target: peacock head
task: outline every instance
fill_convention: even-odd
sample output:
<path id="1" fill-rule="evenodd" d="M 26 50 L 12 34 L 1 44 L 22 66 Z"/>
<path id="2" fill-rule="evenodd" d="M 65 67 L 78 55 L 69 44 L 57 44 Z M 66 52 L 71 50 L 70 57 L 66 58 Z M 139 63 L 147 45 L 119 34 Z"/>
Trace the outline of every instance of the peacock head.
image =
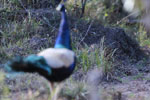
<path id="1" fill-rule="evenodd" d="M 65 7 L 64 4 L 59 4 L 57 8 L 55 9 L 58 11 L 62 11 L 60 12 L 65 11 Z"/>

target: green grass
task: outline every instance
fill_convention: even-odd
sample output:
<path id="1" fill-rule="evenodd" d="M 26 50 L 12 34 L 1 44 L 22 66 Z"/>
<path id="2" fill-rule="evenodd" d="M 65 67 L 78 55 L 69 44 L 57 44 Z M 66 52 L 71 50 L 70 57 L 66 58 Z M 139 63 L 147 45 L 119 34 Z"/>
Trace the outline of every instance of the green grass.
<path id="1" fill-rule="evenodd" d="M 41 0 L 37 0 L 37 4 L 34 0 L 23 0 L 25 6 L 28 10 L 26 15 L 24 12 L 26 12 L 18 0 L 4 0 L 0 0 L 0 59 L 0 64 L 3 64 L 16 55 L 20 55 L 25 56 L 34 53 L 36 53 L 44 49 L 49 47 L 53 47 L 55 39 L 56 38 L 59 25 L 60 17 L 59 13 L 53 9 L 48 9 L 49 13 L 45 13 L 46 8 L 35 7 Z M 118 12 L 119 14 L 116 18 L 112 18 L 112 15 L 116 14 L 116 4 L 113 3 L 111 7 L 109 8 L 106 7 L 103 1 L 93 0 L 87 2 L 85 14 L 84 18 L 79 18 L 80 6 L 73 11 L 74 7 L 74 1 L 69 1 L 66 5 L 68 10 L 70 23 L 71 34 L 73 43 L 72 42 L 73 48 L 77 56 L 77 66 L 75 72 L 79 71 L 86 76 L 89 71 L 96 68 L 100 69 L 102 67 L 104 75 L 108 78 L 112 76 L 115 72 L 113 67 L 117 64 L 114 60 L 114 55 L 117 50 L 110 51 L 104 44 L 105 37 L 103 37 L 99 43 L 90 45 L 84 42 L 82 44 L 81 41 L 89 26 L 89 23 L 95 19 L 94 25 L 96 22 L 107 26 L 115 26 L 124 28 L 129 35 L 135 38 L 139 42 L 141 46 L 146 46 L 150 47 L 150 40 L 147 36 L 144 26 L 140 24 L 127 25 L 126 21 L 122 21 L 118 24 L 116 23 L 126 16 Z M 48 82 L 36 75 L 29 75 L 23 74 L 22 76 L 18 76 L 16 81 L 16 78 L 9 81 L 14 84 L 7 84 L 6 82 L 7 78 L 5 76 L 6 72 L 0 71 L 0 94 L 1 92 L 0 99 L 3 100 L 12 100 L 12 98 L 16 96 L 16 93 L 18 93 L 17 99 L 22 100 L 30 99 L 31 100 L 47 100 L 49 96 L 49 91 Z M 90 91 L 88 88 L 88 84 L 84 78 L 82 81 L 75 81 L 72 77 L 67 81 L 66 81 L 62 91 L 61 90 L 60 97 L 69 100 L 87 100 L 87 95 L 88 97 Z M 112 100 L 112 96 L 116 91 L 112 91 L 111 90 L 112 94 L 108 94 L 109 90 L 104 90 L 98 87 L 98 91 L 102 91 L 103 100 Z M 41 45 L 37 44 L 34 44 L 34 39 L 31 44 L 29 41 L 33 39 L 33 37 L 37 37 L 39 41 L 41 39 L 46 39 L 47 42 L 45 42 Z M 138 80 L 136 79 L 142 78 L 142 74 L 139 73 L 138 75 L 133 77 L 133 80 Z M 128 83 L 128 81 L 122 79 L 122 77 L 118 76 L 118 80 L 120 80 L 124 83 Z M 142 66 L 146 63 L 144 59 L 142 64 L 136 66 Z M 95 29 L 99 31 L 99 26 L 95 27 Z M 43 9 L 42 11 L 38 12 L 39 9 Z M 34 49 L 33 46 L 37 47 L 39 48 Z M 11 89 L 14 91 L 19 91 L 17 92 L 12 92 Z M 79 0 L 76 4 L 80 4 Z M 94 30 L 96 34 L 99 32 Z M 144 78 L 145 80 L 149 80 L 148 78 Z M 91 34 L 93 30 L 88 33 Z M 17 82 L 15 84 L 12 82 Z"/>
<path id="2" fill-rule="evenodd" d="M 113 55 L 115 52 L 115 50 L 106 55 L 107 51 L 106 52 L 107 48 L 107 47 L 104 46 L 104 38 L 102 38 L 100 44 L 98 45 L 93 45 L 90 47 L 89 48 L 86 44 L 84 48 L 85 49 L 81 49 L 82 53 L 80 54 L 76 53 L 79 55 L 80 55 L 78 59 L 79 59 L 80 62 L 79 65 L 82 65 L 83 71 L 87 72 L 90 69 L 95 66 L 98 68 L 101 68 L 102 67 L 104 71 L 104 73 L 111 72 L 113 65 Z"/>

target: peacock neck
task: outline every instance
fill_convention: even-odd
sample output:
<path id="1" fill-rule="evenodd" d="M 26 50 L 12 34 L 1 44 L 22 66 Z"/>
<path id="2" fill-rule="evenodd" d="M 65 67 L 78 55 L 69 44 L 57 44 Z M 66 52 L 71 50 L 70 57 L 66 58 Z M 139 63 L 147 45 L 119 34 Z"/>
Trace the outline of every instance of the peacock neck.
<path id="1" fill-rule="evenodd" d="M 68 24 L 67 17 L 65 10 L 64 9 L 61 13 L 61 21 L 58 34 L 55 45 L 55 48 L 63 48 L 72 49 L 71 46 L 70 32 Z"/>

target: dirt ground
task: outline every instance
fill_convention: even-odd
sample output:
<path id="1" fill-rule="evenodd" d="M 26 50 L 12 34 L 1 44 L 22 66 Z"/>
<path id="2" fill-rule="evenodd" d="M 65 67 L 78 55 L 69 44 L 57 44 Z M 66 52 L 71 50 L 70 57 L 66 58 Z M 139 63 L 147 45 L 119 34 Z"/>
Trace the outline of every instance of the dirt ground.
<path id="1" fill-rule="evenodd" d="M 84 73 L 82 69 L 76 70 L 72 76 L 72 78 L 68 79 L 64 84 L 64 86 L 60 96 L 59 100 L 150 100 L 150 67 L 148 58 L 146 58 L 143 52 L 137 43 L 126 35 L 123 29 L 115 28 L 104 28 L 103 26 L 99 26 L 96 31 L 94 26 L 90 29 L 89 33 L 95 32 L 97 34 L 81 34 L 86 37 L 83 42 L 87 44 L 89 47 L 94 44 L 97 45 L 101 38 L 105 36 L 105 44 L 109 49 L 111 51 L 117 48 L 117 52 L 115 54 L 114 68 L 111 72 L 101 76 L 98 71 L 98 79 L 93 73 L 94 78 L 93 82 L 98 81 L 98 83 L 94 84 L 93 83 L 89 85 L 88 80 L 87 82 L 89 71 Z M 12 74 L 7 74 L 4 79 L 0 79 L 0 92 L 0 100 L 48 100 L 50 94 L 48 82 L 43 78 L 36 74 L 22 74 L 12 77 Z M 10 49 L 8 52 L 12 52 L 23 55 L 28 55 L 24 54 L 27 49 L 32 47 L 33 50 L 38 51 L 42 47 L 47 47 L 48 42 L 47 38 L 36 37 L 32 37 L 32 38 L 24 43 L 24 47 L 20 48 L 16 47 Z M 142 59 L 144 56 L 146 60 L 145 61 Z M 93 66 L 90 70 L 90 71 L 94 69 Z M 91 89 L 88 88 L 91 86 Z M 79 34 L 75 34 L 76 36 Z M 120 62 L 119 64 L 118 66 L 118 62 Z M 75 40 L 75 38 L 72 39 Z"/>
<path id="2" fill-rule="evenodd" d="M 83 90 L 80 91 L 80 88 L 81 80 L 79 84 L 77 83 L 72 83 L 69 78 L 66 82 L 65 81 L 64 87 L 60 95 L 60 96 L 59 100 L 71 100 L 69 99 L 78 100 L 150 100 L 150 73 L 140 73 L 137 75 L 129 76 L 120 78 L 120 81 L 112 80 L 114 81 L 110 82 L 103 81 L 93 87 L 92 84 L 88 85 L 88 82 L 82 83 L 83 85 Z M 0 86 L 1 90 L 1 100 L 48 100 L 49 95 L 50 95 L 49 91 L 48 82 L 43 78 L 36 74 L 32 75 L 33 74 L 27 74 L 23 75 L 20 75 L 16 77 L 10 79 L 6 78 L 5 81 L 5 86 L 4 84 Z M 68 91 L 68 93 L 63 93 L 64 91 Z M 89 88 L 90 86 L 92 89 L 92 90 Z M 70 93 L 69 95 L 69 91 L 71 91 Z M 8 74 L 7 77 L 9 77 Z M 69 88 L 70 90 L 67 89 Z M 94 99 L 93 97 L 94 95 Z"/>
<path id="3" fill-rule="evenodd" d="M 117 84 L 106 84 L 103 86 L 101 87 L 105 88 L 103 89 L 107 91 L 109 95 L 108 97 L 106 94 L 106 98 L 108 98 L 110 95 L 110 98 L 113 100 L 150 100 L 150 79 L 149 81 L 150 77 L 150 73 L 149 73 L 145 75 L 143 75 L 137 79 L 134 78 L 138 76 L 133 76 L 122 78 L 122 79 L 124 82 Z M 111 99 L 101 99 L 104 100 L 112 100 Z"/>

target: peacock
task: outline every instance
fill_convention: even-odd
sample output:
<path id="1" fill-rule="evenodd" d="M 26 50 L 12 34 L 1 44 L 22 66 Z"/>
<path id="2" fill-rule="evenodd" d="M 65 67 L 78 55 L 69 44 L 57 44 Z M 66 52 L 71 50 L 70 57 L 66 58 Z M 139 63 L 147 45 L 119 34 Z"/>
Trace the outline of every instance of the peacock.
<path id="1" fill-rule="evenodd" d="M 35 72 L 46 78 L 49 82 L 50 84 L 51 94 L 53 90 L 54 92 L 54 83 L 59 84 L 66 79 L 72 74 L 74 69 L 75 69 L 76 59 L 75 53 L 72 50 L 70 34 L 69 26 L 68 24 L 67 17 L 64 4 L 58 4 L 60 5 L 56 8 L 61 12 L 61 21 L 60 23 L 58 35 L 55 43 L 54 48 L 48 48 L 42 51 L 37 54 L 32 54 L 26 57 L 17 56 L 6 64 L 7 69 L 12 70 L 16 72 L 26 72 L 33 73 Z M 58 93 L 60 90 L 60 85 L 57 85 L 56 90 Z M 54 97 L 56 100 L 56 97 L 57 93 L 56 92 Z"/>

